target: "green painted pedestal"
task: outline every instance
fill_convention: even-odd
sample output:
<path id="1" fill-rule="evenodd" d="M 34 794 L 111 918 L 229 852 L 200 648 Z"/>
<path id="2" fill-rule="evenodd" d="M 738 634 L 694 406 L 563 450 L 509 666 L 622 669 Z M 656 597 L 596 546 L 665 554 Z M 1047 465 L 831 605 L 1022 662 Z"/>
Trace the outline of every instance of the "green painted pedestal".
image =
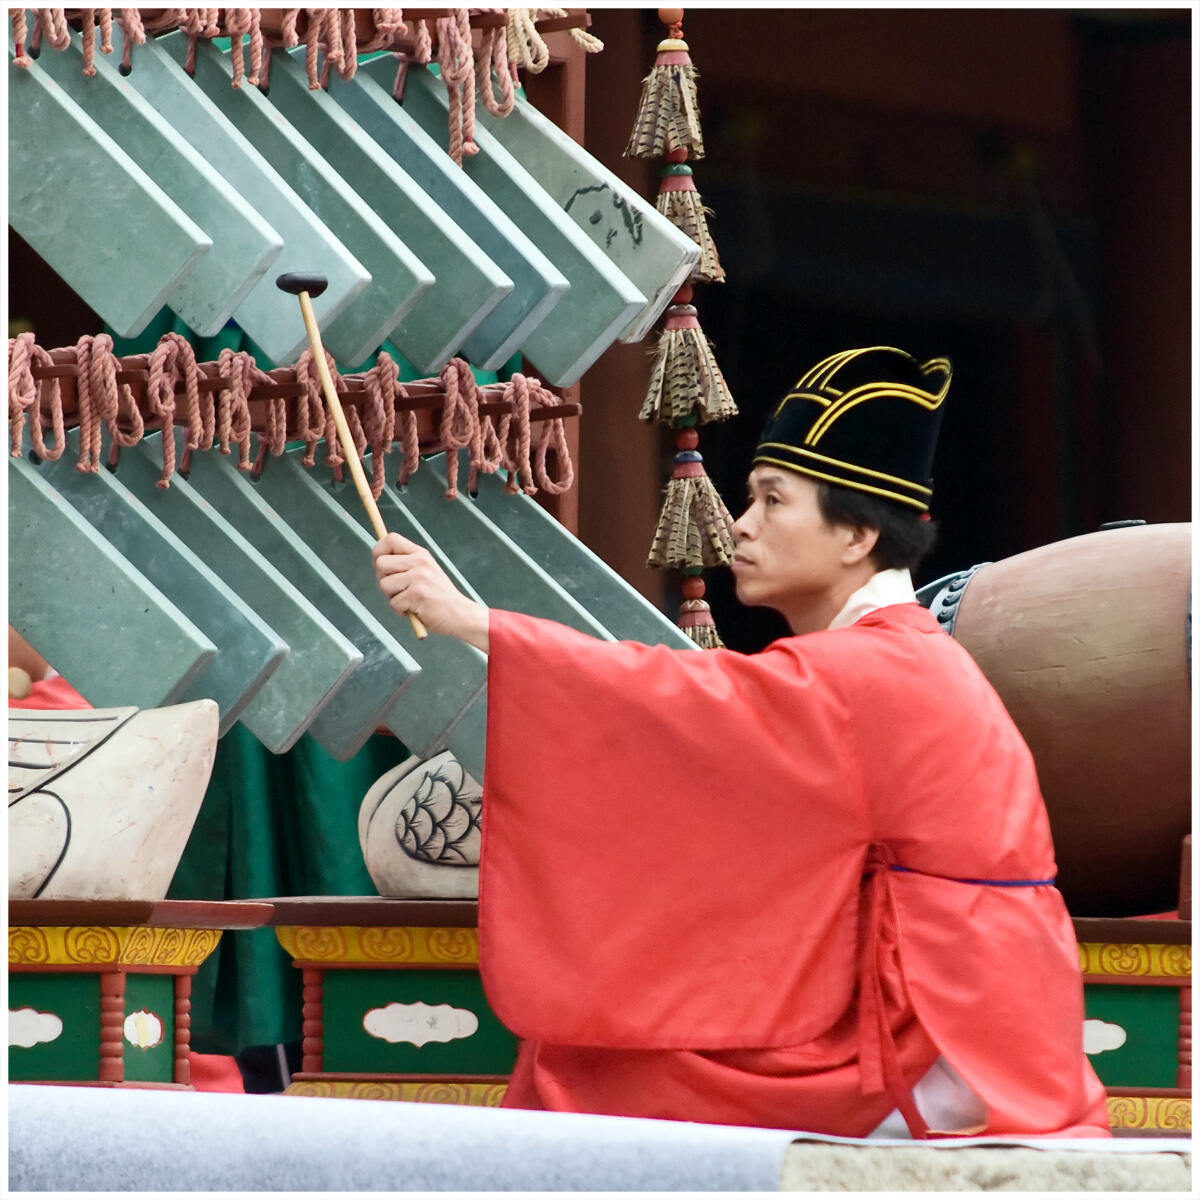
<path id="1" fill-rule="evenodd" d="M 292 1094 L 499 1106 L 516 1056 L 516 1039 L 503 1027 L 487 1005 L 478 972 L 477 906 L 474 901 L 416 901 L 371 897 L 274 899 L 276 935 L 304 977 L 302 1068 L 286 1091 Z"/>
<path id="2" fill-rule="evenodd" d="M 9 1076 L 10 1082 L 178 1088 L 189 1088 L 190 990 L 192 975 L 217 946 L 223 930 L 255 928 L 267 924 L 272 908 L 261 902 L 9 900 Z"/>

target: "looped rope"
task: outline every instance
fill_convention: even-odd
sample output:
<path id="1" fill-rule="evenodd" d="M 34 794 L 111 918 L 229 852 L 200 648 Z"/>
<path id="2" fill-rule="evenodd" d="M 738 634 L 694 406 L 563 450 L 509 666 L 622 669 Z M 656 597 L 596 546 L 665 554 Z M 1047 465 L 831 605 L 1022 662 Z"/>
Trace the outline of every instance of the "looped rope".
<path id="1" fill-rule="evenodd" d="M 210 416 L 202 415 L 199 387 L 199 372 L 193 349 L 187 339 L 175 332 L 165 333 L 149 357 L 149 376 L 145 393 L 152 412 L 162 420 L 163 472 L 155 486 L 164 489 L 169 488 L 169 480 L 175 469 L 175 447 L 173 429 L 176 411 L 175 388 L 180 381 L 184 384 L 187 410 L 186 415 L 188 434 L 185 444 L 185 467 L 192 451 L 201 447 L 206 434 L 211 445 L 213 423 Z"/>
<path id="2" fill-rule="evenodd" d="M 504 396 L 513 403 L 513 417 L 516 422 L 516 456 L 505 463 L 508 474 L 506 491 L 512 494 L 522 491 L 529 495 L 535 494 L 537 489 L 533 481 L 533 471 L 530 459 L 531 449 L 531 432 L 530 425 L 531 391 L 529 378 L 520 373 L 514 373 L 506 387 Z"/>
<path id="3" fill-rule="evenodd" d="M 402 9 L 396 8 L 372 8 L 372 19 L 374 26 L 374 35 L 364 44 L 359 47 L 359 54 L 367 53 L 389 48 L 397 35 L 407 32 L 407 26 L 404 20 Z"/>
<path id="4" fill-rule="evenodd" d="M 226 30 L 231 40 L 232 74 L 232 87 L 240 89 L 244 77 L 253 87 L 259 84 L 262 70 L 264 41 L 261 26 L 261 13 L 259 9 L 243 8 L 227 8 L 225 12 Z M 251 68 L 249 76 L 245 76 L 242 39 L 244 34 L 249 34 Z"/>
<path id="5" fill-rule="evenodd" d="M 82 74 L 87 77 L 92 77 L 97 73 L 94 65 L 96 28 L 99 23 L 101 37 L 101 53 L 111 54 L 112 50 L 111 32 L 112 28 L 112 16 L 111 9 L 83 9 L 81 35 L 83 67 Z"/>
<path id="6" fill-rule="evenodd" d="M 454 9 L 452 17 L 437 19 L 438 49 L 438 65 L 449 94 L 449 154 L 454 162 L 461 167 L 463 157 L 479 153 L 474 141 L 475 69 L 468 9 Z"/>
<path id="7" fill-rule="evenodd" d="M 327 450 L 326 464 L 338 468 L 344 463 L 332 413 L 326 411 L 326 404 L 312 348 L 305 350 L 296 364 L 295 373 L 297 382 L 303 383 L 306 391 L 297 407 L 297 424 L 296 437 L 306 443 L 306 451 L 301 463 L 308 468 L 314 466 L 317 445 L 324 436 Z M 333 357 L 325 350 L 326 363 L 335 391 L 338 387 L 339 377 Z"/>
<path id="8" fill-rule="evenodd" d="M 536 28 L 536 10 L 528 8 L 510 8 L 508 12 L 506 30 L 507 56 L 517 69 L 523 69 L 535 74 L 540 73 L 549 65 L 550 57 L 546 43 Z"/>
<path id="9" fill-rule="evenodd" d="M 128 383 L 118 383 L 117 375 L 119 363 L 114 351 L 113 338 L 106 333 L 93 337 L 90 350 L 91 356 L 92 394 L 99 418 L 108 428 L 111 441 L 110 464 L 115 466 L 119 448 L 135 446 L 144 437 L 144 422 L 132 390 Z M 130 433 L 124 433 L 120 426 L 123 414 L 130 427 Z M 98 432 L 94 444 L 96 454 L 101 448 Z"/>
<path id="10" fill-rule="evenodd" d="M 567 442 L 564 419 L 559 417 L 541 422 L 534 454 L 534 473 L 537 484 L 543 490 L 552 495 L 562 494 L 571 488 L 574 482 L 574 468 Z M 542 407 L 555 407 L 563 403 L 561 399 L 535 378 L 531 383 L 532 394 Z M 554 452 L 560 478 L 555 479 L 550 476 L 547 464 L 547 456 L 551 448 Z"/>
<path id="11" fill-rule="evenodd" d="M 226 455 L 231 453 L 230 444 L 235 442 L 239 446 L 238 470 L 250 470 L 251 417 L 248 398 L 253 383 L 262 381 L 270 383 L 270 377 L 258 368 L 252 355 L 246 351 L 235 351 L 225 347 L 218 356 L 218 370 L 221 377 L 230 379 L 229 385 L 222 389 L 218 397 L 217 436 L 220 452 Z"/>
<path id="12" fill-rule="evenodd" d="M 372 463 L 372 495 L 377 501 L 386 481 L 386 456 L 390 451 L 394 435 L 396 417 L 395 402 L 397 387 L 397 369 L 390 355 L 385 351 L 380 351 L 375 364 L 364 376 L 364 385 L 367 401 L 365 417 L 365 436 L 371 447 Z"/>
<path id="13" fill-rule="evenodd" d="M 33 332 L 27 332 L 10 341 L 9 400 L 10 426 L 10 451 L 15 458 L 20 456 L 26 414 L 32 409 L 29 434 L 35 454 L 45 461 L 56 461 L 65 451 L 65 430 L 60 382 L 57 377 L 36 381 L 33 376 L 33 366 L 44 367 L 53 366 L 52 356 L 35 342 Z M 45 411 L 48 406 L 53 443 L 48 446 L 44 439 Z"/>
<path id="14" fill-rule="evenodd" d="M 136 8 L 126 8 L 120 10 L 117 20 L 122 30 L 123 38 L 122 56 L 120 67 L 121 71 L 127 74 L 131 69 L 131 60 L 132 46 L 145 44 L 146 38 L 146 32 L 141 17 L 140 11 Z"/>
<path id="15" fill-rule="evenodd" d="M 67 49 L 70 44 L 70 30 L 65 17 L 65 9 L 46 8 L 36 10 L 35 24 L 31 48 L 35 53 L 40 50 L 41 39 L 44 33 L 52 49 L 61 51 Z"/>
<path id="16" fill-rule="evenodd" d="M 447 482 L 446 499 L 457 498 L 458 450 L 465 446 L 470 446 L 470 459 L 472 466 L 482 457 L 482 439 L 479 420 L 479 389 L 469 365 L 463 359 L 453 358 L 443 369 L 440 376 L 445 392 L 445 400 L 439 434 L 446 456 Z"/>
<path id="17" fill-rule="evenodd" d="M 499 117 L 507 116 L 515 106 L 515 93 L 512 67 L 508 59 L 507 21 L 504 26 L 494 26 L 483 30 L 480 49 L 476 57 L 475 66 L 478 88 L 481 92 L 485 106 L 492 115 Z M 496 98 L 493 82 L 493 71 L 500 82 L 501 93 L 500 98 Z M 503 14 L 503 9 L 478 10 Z"/>

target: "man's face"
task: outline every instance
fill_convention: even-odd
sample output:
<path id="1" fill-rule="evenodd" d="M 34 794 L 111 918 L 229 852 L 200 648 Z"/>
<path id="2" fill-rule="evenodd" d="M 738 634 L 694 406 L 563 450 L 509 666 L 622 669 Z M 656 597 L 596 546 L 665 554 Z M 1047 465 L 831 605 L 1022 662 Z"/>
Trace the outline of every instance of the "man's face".
<path id="1" fill-rule="evenodd" d="M 769 606 L 787 614 L 795 605 L 831 592 L 843 578 L 847 530 L 825 523 L 818 508 L 818 483 L 800 473 L 762 464 L 753 469 L 748 480 L 748 507 L 735 523 L 736 550 L 732 564 L 739 601 L 749 606 Z"/>

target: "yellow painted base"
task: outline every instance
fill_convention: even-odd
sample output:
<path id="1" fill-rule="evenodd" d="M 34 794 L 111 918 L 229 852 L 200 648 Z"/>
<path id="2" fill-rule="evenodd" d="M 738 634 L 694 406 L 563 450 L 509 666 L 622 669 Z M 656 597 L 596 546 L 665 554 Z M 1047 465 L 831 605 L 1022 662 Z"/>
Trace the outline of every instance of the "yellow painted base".
<path id="1" fill-rule="evenodd" d="M 501 1082 L 379 1081 L 331 1080 L 292 1081 L 284 1093 L 290 1095 L 387 1100 L 496 1107 L 500 1105 L 508 1084 Z"/>
<path id="2" fill-rule="evenodd" d="M 1110 1096 L 1107 1100 L 1110 1123 L 1113 1130 L 1132 1130 L 1159 1131 L 1173 1133 L 1190 1133 L 1192 1126 L 1191 1099 L 1182 1097 L 1140 1096 Z"/>
<path id="3" fill-rule="evenodd" d="M 199 967 L 216 947 L 222 932 L 215 929 L 184 929 L 141 925 L 129 927 L 97 926 L 46 927 L 38 926 L 9 926 L 9 967 L 46 967 L 62 966 L 103 968 L 149 966 L 158 967 Z"/>

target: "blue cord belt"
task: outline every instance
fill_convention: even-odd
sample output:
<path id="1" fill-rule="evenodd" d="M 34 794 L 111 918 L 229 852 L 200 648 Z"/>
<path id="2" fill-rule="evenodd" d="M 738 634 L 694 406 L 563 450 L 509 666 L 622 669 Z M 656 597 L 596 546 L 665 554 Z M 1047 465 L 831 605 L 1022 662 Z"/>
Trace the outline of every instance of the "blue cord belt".
<path id="1" fill-rule="evenodd" d="M 1001 880 L 947 877 L 894 864 L 888 864 L 890 870 L 897 872 L 912 873 L 963 884 L 1002 887 L 1020 887 L 1053 886 L 1056 882 L 1056 878 L 1025 880 Z"/>

